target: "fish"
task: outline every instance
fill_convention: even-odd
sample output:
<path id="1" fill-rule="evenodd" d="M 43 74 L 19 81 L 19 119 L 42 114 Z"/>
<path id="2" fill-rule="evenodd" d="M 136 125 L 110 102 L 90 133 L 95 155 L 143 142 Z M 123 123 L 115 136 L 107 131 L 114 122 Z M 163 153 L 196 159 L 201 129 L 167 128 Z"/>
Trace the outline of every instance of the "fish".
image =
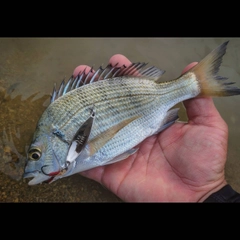
<path id="1" fill-rule="evenodd" d="M 49 106 L 43 113 L 38 122 L 27 155 L 26 165 L 24 171 L 24 178 L 32 178 L 27 185 L 34 185 L 44 183 L 51 183 L 65 177 L 100 166 L 111 164 L 122 161 L 138 151 L 137 145 L 148 137 L 161 132 L 170 127 L 178 120 L 178 108 L 173 108 L 176 104 L 188 99 L 200 97 L 218 97 L 240 95 L 240 89 L 226 78 L 217 75 L 222 62 L 222 58 L 226 51 L 228 41 L 223 43 L 212 51 L 195 66 L 175 79 L 164 81 L 160 79 L 165 71 L 154 66 L 146 67 L 146 63 L 137 62 L 128 66 L 108 65 L 104 68 L 100 67 L 94 73 L 93 68 L 88 73 L 84 71 L 79 73 L 77 77 L 71 77 L 67 82 L 63 80 L 58 90 L 55 83 Z"/>

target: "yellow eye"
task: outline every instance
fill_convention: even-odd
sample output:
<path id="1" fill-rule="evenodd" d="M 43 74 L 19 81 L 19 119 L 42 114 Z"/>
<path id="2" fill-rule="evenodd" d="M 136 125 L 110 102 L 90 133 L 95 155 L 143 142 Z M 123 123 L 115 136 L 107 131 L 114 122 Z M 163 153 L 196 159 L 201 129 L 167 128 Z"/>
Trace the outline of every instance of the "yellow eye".
<path id="1" fill-rule="evenodd" d="M 41 158 L 41 151 L 38 149 L 33 149 L 29 150 L 28 154 L 28 158 L 31 160 L 37 161 L 38 160 Z"/>

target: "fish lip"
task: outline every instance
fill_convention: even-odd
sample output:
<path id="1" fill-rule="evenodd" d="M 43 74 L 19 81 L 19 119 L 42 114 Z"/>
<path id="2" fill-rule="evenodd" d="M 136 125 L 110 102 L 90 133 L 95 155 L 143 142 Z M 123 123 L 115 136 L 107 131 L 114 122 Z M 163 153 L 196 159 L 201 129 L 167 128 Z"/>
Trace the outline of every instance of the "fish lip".
<path id="1" fill-rule="evenodd" d="M 23 178 L 28 178 L 33 177 L 28 183 L 28 185 L 34 185 L 42 183 L 50 179 L 52 177 L 48 176 L 47 176 L 38 171 L 34 171 L 32 172 L 28 172 L 24 173 Z"/>
<path id="2" fill-rule="evenodd" d="M 39 171 L 35 171 L 31 172 L 26 172 L 23 174 L 23 178 L 27 178 L 36 177 L 37 175 L 38 173 L 39 175 Z"/>

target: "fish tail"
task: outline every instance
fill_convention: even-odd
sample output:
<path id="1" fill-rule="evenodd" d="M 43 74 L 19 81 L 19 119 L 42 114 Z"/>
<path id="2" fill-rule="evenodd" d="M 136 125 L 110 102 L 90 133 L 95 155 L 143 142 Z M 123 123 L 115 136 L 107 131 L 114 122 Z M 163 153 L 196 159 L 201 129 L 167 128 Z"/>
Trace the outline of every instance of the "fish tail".
<path id="1" fill-rule="evenodd" d="M 197 80 L 200 87 L 200 94 L 197 96 L 213 96 L 211 97 L 218 96 L 226 96 L 239 95 L 240 93 L 240 89 L 235 86 L 231 86 L 236 82 L 226 82 L 227 78 L 225 77 L 218 76 L 217 74 L 222 61 L 222 58 L 226 51 L 228 41 L 222 44 L 211 52 L 202 60 L 195 66 L 187 72 L 189 73 L 193 73 L 196 77 Z"/>

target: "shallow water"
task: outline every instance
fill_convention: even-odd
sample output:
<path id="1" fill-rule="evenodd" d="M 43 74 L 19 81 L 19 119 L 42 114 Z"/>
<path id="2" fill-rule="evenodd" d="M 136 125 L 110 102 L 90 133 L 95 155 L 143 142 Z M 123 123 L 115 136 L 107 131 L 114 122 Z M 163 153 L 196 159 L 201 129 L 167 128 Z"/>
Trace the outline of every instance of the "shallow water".
<path id="1" fill-rule="evenodd" d="M 106 201 L 117 202 L 121 200 L 99 184 L 77 174 L 57 181 L 49 185 L 45 184 L 33 186 L 27 186 L 28 179 L 21 179 L 25 162 L 25 153 L 30 142 L 37 122 L 42 113 L 49 103 L 49 99 L 54 83 L 60 84 L 64 77 L 69 78 L 75 67 L 81 64 L 93 65 L 95 69 L 101 65 L 106 66 L 110 57 L 114 54 L 119 53 L 123 54 L 134 62 L 146 62 L 167 71 L 162 77 L 164 81 L 178 77 L 183 69 L 188 63 L 200 60 L 212 50 L 225 41 L 230 40 L 226 54 L 223 59 L 220 75 L 228 77 L 240 88 L 240 68 L 239 64 L 240 52 L 240 39 L 211 38 L 115 38 L 10 38 L 1 38 L 0 43 L 0 136 L 0 202 L 101 202 Z M 229 127 L 229 139 L 228 158 L 226 166 L 226 174 L 227 180 L 235 190 L 240 191 L 240 149 L 239 145 L 240 133 L 240 112 L 238 111 L 240 100 L 239 96 L 234 97 L 214 99 L 216 106 Z M 182 120 L 186 119 L 183 107 L 180 116 Z"/>

